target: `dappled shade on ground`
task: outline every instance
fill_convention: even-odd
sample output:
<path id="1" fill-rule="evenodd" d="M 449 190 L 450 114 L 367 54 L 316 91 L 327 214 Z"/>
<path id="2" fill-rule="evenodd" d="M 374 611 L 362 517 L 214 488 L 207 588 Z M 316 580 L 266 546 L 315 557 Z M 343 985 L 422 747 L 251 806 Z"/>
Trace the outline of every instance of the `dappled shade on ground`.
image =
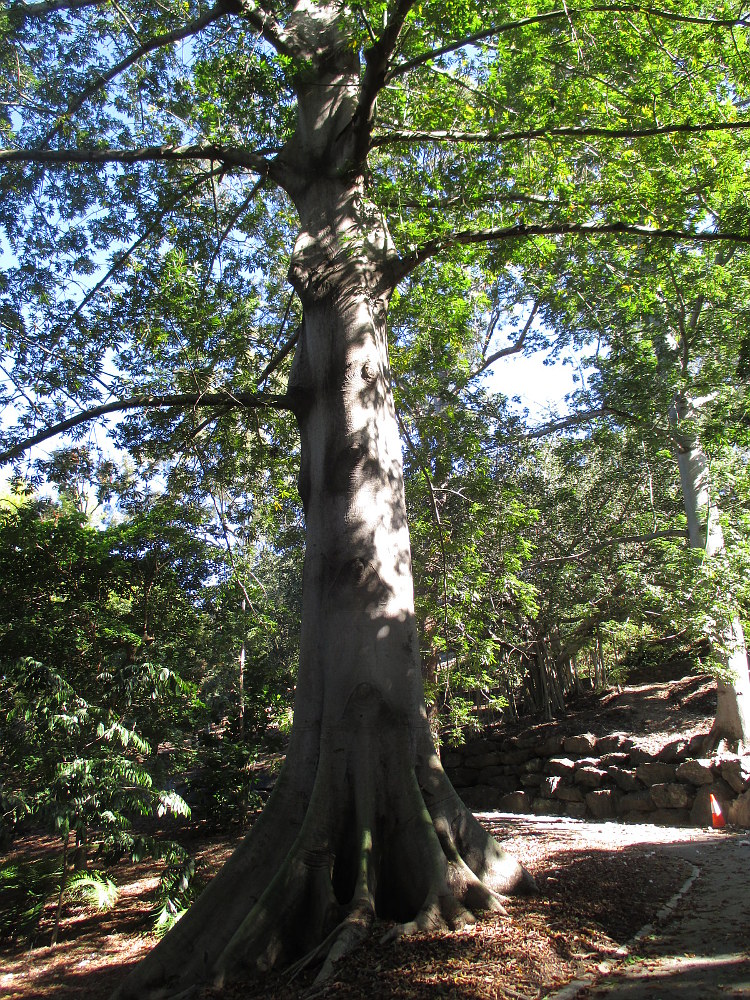
<path id="1" fill-rule="evenodd" d="M 437 932 L 385 945 L 377 934 L 337 968 L 337 980 L 326 989 L 330 997 L 397 997 L 406 1000 L 450 996 L 467 1000 L 493 1000 L 509 990 L 530 998 L 605 962 L 646 922 L 685 880 L 685 862 L 662 854 L 656 842 L 691 835 L 683 831 L 638 830 L 614 825 L 563 824 L 508 817 L 489 820 L 493 831 L 532 870 L 542 890 L 538 897 L 509 900 L 510 919 L 493 914 L 459 933 Z M 147 907 L 159 871 L 123 864 L 113 873 L 121 888 L 120 902 L 112 913 L 99 916 L 71 904 L 66 910 L 59 947 L 31 950 L 19 947 L 3 954 L 0 992 L 4 1000 L 59 997 L 105 1000 L 130 966 L 152 946 Z M 202 991 L 205 998 L 295 1000 L 311 985 L 313 970 L 291 981 L 283 974 L 260 981 L 231 983 L 223 993 L 210 989 Z M 229 837 L 199 844 L 199 851 L 210 872 L 217 870 L 233 845 Z"/>

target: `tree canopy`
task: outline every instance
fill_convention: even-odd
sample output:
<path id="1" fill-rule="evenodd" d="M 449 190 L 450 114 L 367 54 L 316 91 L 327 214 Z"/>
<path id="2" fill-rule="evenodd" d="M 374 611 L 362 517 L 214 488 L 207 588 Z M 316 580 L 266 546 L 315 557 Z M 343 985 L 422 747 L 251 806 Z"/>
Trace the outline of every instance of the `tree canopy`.
<path id="1" fill-rule="evenodd" d="M 295 95 L 304 76 L 304 23 L 314 21 L 314 5 L 117 6 L 75 3 L 12 4 L 3 15 L 2 221 L 6 252 L 2 288 L 6 359 L 4 397 L 20 418 L 18 430 L 5 429 L 7 449 L 45 427 L 109 407 L 170 407 L 145 425 L 132 414 L 120 438 L 171 457 L 195 437 L 211 437 L 214 459 L 230 431 L 226 410 L 242 406 L 241 427 L 258 440 L 258 419 L 246 407 L 281 405 L 278 378 L 299 315 L 283 281 L 296 235 L 295 211 L 285 191 L 285 150 L 298 123 Z M 439 268 L 440 296 L 462 304 L 449 322 L 488 329 L 493 305 L 507 308 L 530 291 L 517 274 L 533 272 L 539 295 L 578 260 L 612 245 L 611 234 L 657 253 L 676 241 L 684 250 L 719 239 L 726 255 L 747 239 L 746 20 L 735 9 L 611 4 L 517 10 L 472 2 L 444 4 L 406 3 L 341 6 L 341 45 L 361 66 L 360 91 L 352 105 L 353 146 L 337 169 L 365 169 L 365 195 L 385 217 L 398 254 L 390 279 L 409 303 L 401 336 L 417 337 L 419 325 L 442 322 L 418 303 L 430 270 L 418 266 L 436 254 L 453 265 Z M 477 343 L 450 350 L 454 365 L 465 351 L 483 350 Z"/>

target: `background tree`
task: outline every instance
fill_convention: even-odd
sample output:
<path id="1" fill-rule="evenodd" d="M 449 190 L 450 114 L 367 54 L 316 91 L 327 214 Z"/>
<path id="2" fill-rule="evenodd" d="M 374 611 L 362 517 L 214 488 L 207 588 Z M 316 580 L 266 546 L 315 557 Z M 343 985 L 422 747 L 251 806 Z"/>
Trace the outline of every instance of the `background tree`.
<path id="1" fill-rule="evenodd" d="M 532 555 L 525 566 L 521 578 L 538 593 L 536 614 L 523 622 L 531 643 L 528 653 L 532 704 L 548 713 L 563 708 L 565 695 L 578 693 L 584 673 L 599 690 L 611 680 L 619 680 L 618 661 L 625 661 L 632 646 L 650 636 L 683 635 L 686 647 L 693 641 L 689 623 L 691 612 L 678 597 L 686 572 L 686 532 L 679 518 L 676 478 L 659 464 L 653 449 L 646 449 L 642 439 L 619 428 L 600 424 L 588 434 L 547 439 L 520 473 L 525 496 L 533 498 L 539 515 L 528 534 Z"/>
<path id="2" fill-rule="evenodd" d="M 143 638 L 133 626 L 128 568 L 113 552 L 111 536 L 84 524 L 81 515 L 50 503 L 5 504 L 0 515 L 0 630 L 3 652 L 0 661 L 2 680 L 0 733 L 5 749 L 0 769 L 1 833 L 9 840 L 17 823 L 29 817 L 60 837 L 61 851 L 57 884 L 58 902 L 51 944 L 55 943 L 71 862 L 79 874 L 87 871 L 89 853 L 95 846 L 100 859 L 125 851 L 143 853 L 142 832 L 132 830 L 133 819 L 145 816 L 190 815 L 186 802 L 163 782 L 167 776 L 158 765 L 158 742 L 180 733 L 179 721 L 195 711 L 195 692 L 160 652 L 157 644 L 147 657 Z M 71 885 L 115 891 L 111 883 L 94 874 L 77 876 Z M 2 925 L 14 901 L 11 894 L 4 900 Z M 40 918 L 42 898 L 32 912 L 36 921 Z"/>
<path id="3" fill-rule="evenodd" d="M 111 411 L 165 410 L 149 424 L 130 417 L 119 440 L 146 439 L 154 459 L 208 428 L 196 412 L 209 406 L 217 438 L 244 454 L 249 431 L 265 444 L 283 441 L 289 425 L 266 418 L 266 410 L 289 410 L 298 421 L 301 449 L 299 484 L 307 531 L 295 719 L 286 766 L 267 809 L 231 862 L 123 988 L 134 995 L 165 981 L 178 992 L 204 976 L 222 979 L 247 966 L 267 967 L 303 951 L 327 972 L 381 914 L 398 919 L 397 933 L 469 920 L 471 910 L 500 905 L 497 893 L 527 884 L 523 870 L 492 841 L 456 797 L 435 755 L 422 698 L 401 456 L 388 353 L 388 308 L 395 289 L 437 255 L 456 262 L 458 276 L 498 275 L 534 258 L 546 268 L 557 240 L 538 247 L 536 237 L 587 238 L 594 254 L 603 235 L 700 243 L 750 241 L 746 226 L 708 219 L 695 191 L 707 187 L 708 166 L 693 152 L 706 133 L 743 148 L 745 18 L 728 10 L 618 8 L 505 10 L 480 2 L 294 3 L 143 8 L 65 2 L 15 5 L 3 13 L 2 71 L 6 97 L 2 222 L 16 265 L 3 276 L 3 320 L 9 352 L 8 397 L 22 412 L 4 455 Z M 280 279 L 287 271 L 299 305 L 286 307 Z M 668 178 L 670 198 L 656 196 Z"/>
<path id="4" fill-rule="evenodd" d="M 747 255 L 739 248 L 726 252 L 683 247 L 676 250 L 614 247 L 597 261 L 574 260 L 552 296 L 549 317 L 564 338 L 572 336 L 582 342 L 597 338 L 602 348 L 589 373 L 588 385 L 578 393 L 578 408 L 629 427 L 661 454 L 654 454 L 654 463 L 676 462 L 681 490 L 681 517 L 686 523 L 690 546 L 710 560 L 723 551 L 722 515 L 716 500 L 721 494 L 720 480 L 711 481 L 710 458 L 726 462 L 730 452 L 742 463 L 732 443 L 741 435 L 745 389 L 736 372 L 745 329 L 742 320 L 747 282 Z M 717 715 L 710 741 L 748 742 L 748 703 L 750 688 L 743 632 L 735 597 L 739 581 L 724 571 L 724 584 L 709 597 L 710 586 L 698 587 L 711 606 L 700 608 L 687 601 L 706 626 L 706 637 L 714 646 L 719 674 Z M 698 585 L 695 575 L 714 576 L 710 566 L 697 559 L 691 576 L 683 581 L 686 594 Z M 732 158 L 726 164 L 725 197 L 736 212 Z M 713 217 L 719 218 L 722 191 L 714 188 L 704 198 Z"/>

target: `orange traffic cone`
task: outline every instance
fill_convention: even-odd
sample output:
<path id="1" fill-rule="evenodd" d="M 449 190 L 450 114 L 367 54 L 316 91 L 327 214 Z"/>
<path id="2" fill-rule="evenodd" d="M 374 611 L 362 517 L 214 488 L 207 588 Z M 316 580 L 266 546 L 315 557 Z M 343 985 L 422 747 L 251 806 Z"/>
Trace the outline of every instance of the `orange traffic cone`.
<path id="1" fill-rule="evenodd" d="M 714 794 L 710 793 L 710 798 L 712 825 L 714 829 L 720 829 L 725 827 L 725 819 L 718 801 Z"/>

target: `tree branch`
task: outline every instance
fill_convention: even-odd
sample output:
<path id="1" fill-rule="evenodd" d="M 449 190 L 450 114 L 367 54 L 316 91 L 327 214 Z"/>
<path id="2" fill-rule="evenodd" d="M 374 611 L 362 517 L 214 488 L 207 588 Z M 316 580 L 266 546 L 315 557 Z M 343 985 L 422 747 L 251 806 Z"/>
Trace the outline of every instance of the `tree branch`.
<path id="1" fill-rule="evenodd" d="M 83 310 L 96 296 L 125 262 L 153 235 L 161 221 L 183 200 L 187 197 L 207 179 L 221 173 L 221 169 L 216 169 L 198 177 L 181 192 L 156 218 L 145 232 L 139 237 L 125 250 L 117 256 L 107 271 L 86 294 L 64 322 L 59 332 L 60 336 L 64 335 Z"/>
<path id="2" fill-rule="evenodd" d="M 195 160 L 212 160 L 224 163 L 226 167 L 238 166 L 266 176 L 273 176 L 274 161 L 261 154 L 257 154 L 235 147 L 208 144 L 147 146 L 133 149 L 95 148 L 67 149 L 0 149 L 0 163 L 19 163 L 55 167 L 76 164 L 100 165 L 110 163 L 132 164 L 142 162 L 175 162 Z"/>
<path id="3" fill-rule="evenodd" d="M 530 314 L 519 336 L 514 343 L 495 352 L 483 361 L 481 366 L 471 373 L 466 380 L 467 383 L 477 377 L 497 361 L 504 357 L 518 353 L 522 350 L 524 343 L 539 309 L 539 300 L 535 301 Z"/>
<path id="4" fill-rule="evenodd" d="M 512 440 L 528 440 L 537 439 L 560 430 L 580 425 L 603 416 L 631 416 L 607 406 L 603 406 L 580 413 L 571 415 L 541 426 Z"/>
<path id="5" fill-rule="evenodd" d="M 0 464 L 6 463 L 37 444 L 66 432 L 91 420 L 113 413 L 137 409 L 218 407 L 226 409 L 239 407 L 244 408 L 263 408 L 294 411 L 297 401 L 292 393 L 281 395 L 227 390 L 213 392 L 176 393 L 160 395 L 144 394 L 121 400 L 117 400 L 88 409 L 38 432 L 0 454 Z"/>
<path id="6" fill-rule="evenodd" d="M 394 67 L 388 75 L 387 82 L 394 78 L 422 65 L 431 60 L 504 33 L 526 27 L 556 20 L 574 18 L 596 13 L 620 13 L 635 14 L 640 13 L 657 18 L 674 22 L 732 29 L 739 26 L 747 26 L 750 22 L 748 17 L 742 16 L 731 18 L 715 18 L 686 15 L 653 7 L 641 5 L 595 5 L 587 8 L 573 9 L 567 7 L 501 24 L 477 32 L 423 53 Z"/>
<path id="7" fill-rule="evenodd" d="M 28 3 L 23 2 L 12 4 L 8 11 L 12 19 L 22 21 L 28 18 L 38 18 L 54 12 L 68 10 L 72 11 L 92 6 L 103 6 L 108 0 L 40 0 L 40 2 Z"/>
<path id="8" fill-rule="evenodd" d="M 291 352 L 298 342 L 302 329 L 301 323 L 294 332 L 276 353 L 268 363 L 261 375 L 258 384 L 263 385 L 282 362 Z"/>
<path id="9" fill-rule="evenodd" d="M 227 11 L 239 15 L 251 25 L 280 54 L 293 57 L 304 54 L 292 38 L 289 33 L 284 30 L 274 14 L 264 4 L 255 2 L 251 0 L 226 0 Z"/>
<path id="10" fill-rule="evenodd" d="M 625 535 L 608 538 L 584 551 L 563 556 L 527 563 L 524 568 L 532 568 L 565 562 L 578 561 L 605 549 L 624 544 L 646 543 L 655 540 L 670 538 L 688 538 L 688 529 L 669 529 L 638 535 Z"/>
<path id="11" fill-rule="evenodd" d="M 390 59 L 396 46 L 406 18 L 416 0 L 396 0 L 382 34 L 365 53 L 366 66 L 362 81 L 358 106 L 353 119 L 353 126 L 356 134 L 355 157 L 364 161 L 369 145 L 370 134 L 376 97 L 386 83 Z"/>
<path id="12" fill-rule="evenodd" d="M 239 15 L 256 30 L 280 53 L 290 55 L 296 54 L 296 50 L 274 15 L 261 4 L 247 0 L 223 0 L 226 13 Z M 109 0 L 38 0 L 32 3 L 16 2 L 9 9 L 10 17 L 20 23 L 27 19 L 43 17 L 50 13 L 69 10 L 73 11 L 92 6 L 104 6 Z"/>
<path id="13" fill-rule="evenodd" d="M 420 264 L 443 251 L 457 245 L 471 245 L 538 236 L 581 236 L 592 237 L 609 235 L 706 243 L 726 241 L 750 244 L 750 233 L 730 232 L 723 233 L 708 231 L 689 231 L 625 223 L 588 222 L 582 223 L 518 224 L 511 226 L 479 230 L 468 230 L 459 232 L 447 237 L 439 237 L 428 241 L 411 253 L 395 263 L 391 271 L 391 281 L 396 284 L 410 273 Z"/>
<path id="14" fill-rule="evenodd" d="M 461 48 L 478 43 L 492 37 L 516 29 L 535 24 L 558 19 L 565 11 L 553 11 L 548 13 L 533 16 L 502 24 L 473 33 L 455 41 L 425 52 L 392 68 L 388 74 L 386 82 L 390 82 L 392 79 L 443 55 L 456 51 Z"/>
<path id="15" fill-rule="evenodd" d="M 496 192 L 490 193 L 485 193 L 472 197 L 463 192 L 457 195 L 440 198 L 409 199 L 395 198 L 384 203 L 386 208 L 423 210 L 428 209 L 446 209 L 457 206 L 473 209 L 494 206 L 501 203 L 520 204 L 528 204 L 553 208 L 555 203 L 547 196 L 512 192 L 501 194 Z"/>
<path id="16" fill-rule="evenodd" d="M 227 3 L 223 0 L 218 1 L 209 11 L 180 28 L 155 36 L 135 49 L 106 72 L 98 77 L 75 98 L 71 101 L 68 107 L 44 138 L 41 145 L 48 145 L 64 126 L 67 120 L 79 110 L 85 102 L 119 75 L 145 55 L 158 48 L 162 48 L 195 34 L 227 12 Z"/>
<path id="17" fill-rule="evenodd" d="M 265 184 L 266 178 L 262 176 L 251 190 L 247 196 L 234 211 L 231 216 L 220 235 L 210 259 L 205 268 L 205 275 L 203 285 L 204 291 L 210 279 L 213 267 L 220 253 L 224 242 L 242 215 Z"/>
<path id="18" fill-rule="evenodd" d="M 625 127 L 617 128 L 593 126 L 566 126 L 554 128 L 545 127 L 519 131 L 476 133 L 472 132 L 454 132 L 446 130 L 391 130 L 373 137 L 371 146 L 376 147 L 399 143 L 412 143 L 435 142 L 493 144 L 517 141 L 526 141 L 539 138 L 589 138 L 634 139 L 677 134 L 699 134 L 720 131 L 750 130 L 750 121 L 736 121 L 734 122 L 682 123 L 642 128 Z"/>

